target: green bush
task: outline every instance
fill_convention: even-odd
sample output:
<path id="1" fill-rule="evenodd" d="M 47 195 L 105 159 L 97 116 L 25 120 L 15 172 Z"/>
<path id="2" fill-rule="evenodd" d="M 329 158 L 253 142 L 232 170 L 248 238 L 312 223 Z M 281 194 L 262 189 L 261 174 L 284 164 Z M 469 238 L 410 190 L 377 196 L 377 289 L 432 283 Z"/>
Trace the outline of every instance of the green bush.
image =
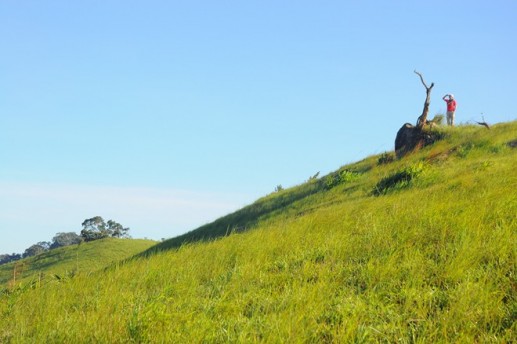
<path id="1" fill-rule="evenodd" d="M 385 152 L 379 157 L 377 163 L 378 165 L 387 164 L 393 162 L 395 159 L 395 154 L 393 153 Z"/>
<path id="2" fill-rule="evenodd" d="M 341 184 L 344 184 L 349 183 L 358 178 L 360 174 L 356 172 L 346 169 L 330 175 L 326 178 L 325 183 L 327 190 L 329 190 Z"/>
<path id="3" fill-rule="evenodd" d="M 394 190 L 406 188 L 410 185 L 411 181 L 423 172 L 424 166 L 422 162 L 418 163 L 419 164 L 409 166 L 389 176 L 382 179 L 376 185 L 373 190 L 373 195 L 377 196 L 382 195 Z"/>
<path id="4" fill-rule="evenodd" d="M 443 123 L 444 117 L 446 117 L 442 114 L 436 114 L 432 120 L 430 121 L 437 125 L 442 125 Z"/>
<path id="5" fill-rule="evenodd" d="M 284 190 L 283 186 L 280 184 L 275 187 L 275 192 L 280 192 Z"/>

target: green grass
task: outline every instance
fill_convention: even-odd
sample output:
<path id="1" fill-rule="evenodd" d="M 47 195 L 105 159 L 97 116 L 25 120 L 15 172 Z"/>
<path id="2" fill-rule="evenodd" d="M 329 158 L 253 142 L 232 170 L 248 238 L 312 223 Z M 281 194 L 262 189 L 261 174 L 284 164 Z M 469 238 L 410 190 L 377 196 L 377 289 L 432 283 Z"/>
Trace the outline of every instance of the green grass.
<path id="1" fill-rule="evenodd" d="M 246 207 L 188 234 L 157 245 L 145 254 L 93 273 L 78 273 L 72 278 L 9 289 L 0 296 L 0 342 L 198 343 L 255 342 L 278 343 L 393 343 L 510 343 L 516 341 L 517 321 L 517 218 L 517 150 L 505 144 L 517 138 L 517 122 L 493 126 L 491 130 L 470 126 L 442 129 L 446 139 L 402 159 L 380 164 L 378 155 L 341 168 L 333 176 L 345 170 L 354 172 L 354 177 L 327 188 L 326 177 L 269 195 Z M 379 183 L 415 166 L 422 166 L 409 182 L 375 196 L 373 191 Z"/>
<path id="2" fill-rule="evenodd" d="M 52 276 L 58 278 L 72 275 L 81 272 L 92 272 L 103 268 L 114 262 L 126 259 L 134 255 L 143 251 L 156 244 L 156 241 L 136 239 L 122 239 L 111 238 L 64 247 L 51 250 L 38 255 L 7 264 L 0 265 L 0 286 L 9 283 L 13 283 L 14 272 L 16 271 L 16 280 L 23 284 L 33 281 L 40 280 L 46 276 Z"/>

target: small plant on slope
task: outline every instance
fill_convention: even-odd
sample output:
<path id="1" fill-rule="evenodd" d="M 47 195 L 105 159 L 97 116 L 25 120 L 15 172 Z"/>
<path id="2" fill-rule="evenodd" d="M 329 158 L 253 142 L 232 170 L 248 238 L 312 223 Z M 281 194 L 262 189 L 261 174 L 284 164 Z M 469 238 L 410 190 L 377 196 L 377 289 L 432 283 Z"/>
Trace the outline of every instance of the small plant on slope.
<path id="1" fill-rule="evenodd" d="M 345 169 L 337 173 L 332 174 L 327 177 L 325 181 L 325 185 L 328 190 L 329 190 L 341 184 L 349 183 L 358 178 L 360 174 L 356 172 L 349 170 Z"/>
<path id="2" fill-rule="evenodd" d="M 381 155 L 378 159 L 377 163 L 378 165 L 387 164 L 392 162 L 395 161 L 395 154 L 393 153 L 386 152 L 382 154 Z"/>
<path id="3" fill-rule="evenodd" d="M 417 164 L 409 166 L 391 175 L 380 180 L 375 186 L 373 190 L 373 195 L 378 196 L 385 194 L 393 190 L 401 189 L 405 188 L 409 186 L 412 180 L 422 173 L 424 169 L 424 165 L 421 162 Z"/>

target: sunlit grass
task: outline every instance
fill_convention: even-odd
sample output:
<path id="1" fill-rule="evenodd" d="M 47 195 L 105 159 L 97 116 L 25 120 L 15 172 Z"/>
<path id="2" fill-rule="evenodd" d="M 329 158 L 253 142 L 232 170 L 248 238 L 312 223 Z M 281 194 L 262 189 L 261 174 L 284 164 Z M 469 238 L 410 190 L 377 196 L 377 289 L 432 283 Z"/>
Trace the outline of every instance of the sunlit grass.
<path id="1" fill-rule="evenodd" d="M 508 148 L 505 143 L 517 137 L 517 122 L 493 127 L 490 131 L 480 127 L 447 128 L 447 139 L 399 161 L 378 165 L 378 157 L 371 157 L 346 167 L 362 174 L 353 180 L 327 189 L 323 183 L 314 184 L 322 189 L 308 191 L 309 185 L 266 196 L 257 207 L 269 207 L 269 212 L 247 210 L 245 221 L 253 224 L 246 232 L 235 231 L 217 239 L 196 242 L 133 259 L 96 273 L 79 273 L 72 278 L 29 288 L 12 289 L 0 297 L 0 342 L 212 343 L 231 342 L 291 342 L 328 343 L 367 342 L 438 343 L 442 342 L 489 343 L 516 342 L 517 312 L 516 246 L 517 242 L 517 149 Z M 421 163 L 423 170 L 407 187 L 393 189 L 379 196 L 372 195 L 373 188 L 384 178 Z M 242 214 L 230 218 L 243 220 Z M 459 147 L 470 147 L 461 153 Z"/>
<path id="2" fill-rule="evenodd" d="M 25 284 L 31 281 L 39 281 L 47 276 L 52 276 L 60 278 L 65 277 L 81 272 L 92 272 L 105 267 L 110 263 L 119 261 L 130 257 L 147 249 L 157 243 L 151 240 L 133 239 L 124 239 L 110 238 L 101 240 L 63 247 L 51 250 L 38 255 L 7 264 L 0 265 L 0 286 L 8 283 L 13 283 L 14 274 L 16 271 L 16 280 L 20 283 Z"/>

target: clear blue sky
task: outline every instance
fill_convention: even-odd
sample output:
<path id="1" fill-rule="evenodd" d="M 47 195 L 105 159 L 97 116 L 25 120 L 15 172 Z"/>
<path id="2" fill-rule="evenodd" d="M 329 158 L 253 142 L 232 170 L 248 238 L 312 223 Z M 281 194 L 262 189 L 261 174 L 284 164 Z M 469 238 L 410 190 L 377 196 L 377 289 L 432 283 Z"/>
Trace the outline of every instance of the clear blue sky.
<path id="1" fill-rule="evenodd" d="M 414 123 L 422 110 L 426 92 L 413 70 L 421 71 L 427 83 L 435 82 L 429 114 L 444 112 L 443 94 L 454 93 L 458 102 L 457 122 L 467 123 L 484 118 L 489 124 L 517 119 L 515 96 L 517 77 L 517 2 L 513 1 L 195 1 L 125 1 L 106 0 L 74 1 L 0 0 L 0 253 L 22 252 L 37 241 L 50 241 L 56 232 L 80 231 L 82 220 L 98 215 L 130 227 L 133 236 L 158 239 L 176 236 L 237 209 L 274 190 L 278 184 L 288 187 L 301 183 L 320 170 L 322 175 L 372 154 L 392 150 L 396 131 L 406 122 Z"/>

